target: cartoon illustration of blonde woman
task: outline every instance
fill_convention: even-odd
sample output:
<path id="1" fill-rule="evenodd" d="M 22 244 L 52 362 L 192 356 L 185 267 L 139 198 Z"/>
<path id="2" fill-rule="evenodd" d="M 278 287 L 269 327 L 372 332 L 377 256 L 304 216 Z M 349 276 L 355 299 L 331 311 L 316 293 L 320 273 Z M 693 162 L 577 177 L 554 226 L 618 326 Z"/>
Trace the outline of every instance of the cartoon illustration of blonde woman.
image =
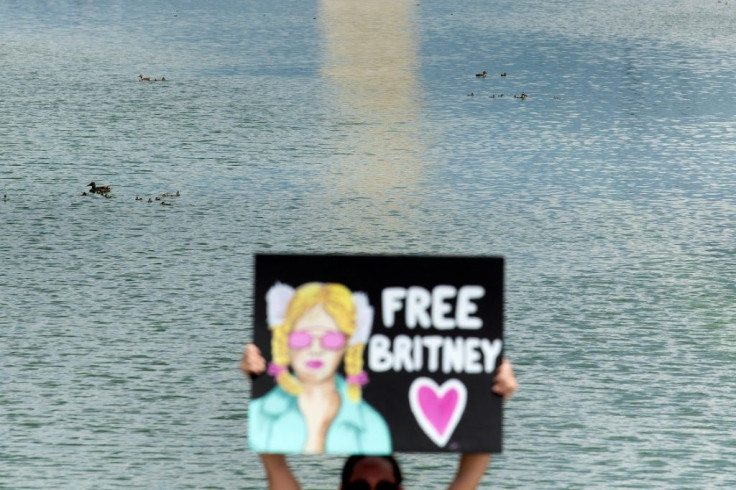
<path id="1" fill-rule="evenodd" d="M 390 454 L 392 449 L 390 432 L 384 418 L 362 398 L 362 387 L 369 380 L 363 369 L 363 350 L 371 332 L 374 312 L 365 293 L 353 293 L 342 284 L 313 282 L 302 285 L 295 290 L 290 286 L 279 283 L 270 288 L 266 295 L 268 325 L 272 333 L 271 345 L 273 358 L 267 372 L 276 378 L 277 386 L 250 404 L 248 433 L 250 449 L 262 453 L 315 453 Z M 342 360 L 346 377 L 337 372 Z"/>

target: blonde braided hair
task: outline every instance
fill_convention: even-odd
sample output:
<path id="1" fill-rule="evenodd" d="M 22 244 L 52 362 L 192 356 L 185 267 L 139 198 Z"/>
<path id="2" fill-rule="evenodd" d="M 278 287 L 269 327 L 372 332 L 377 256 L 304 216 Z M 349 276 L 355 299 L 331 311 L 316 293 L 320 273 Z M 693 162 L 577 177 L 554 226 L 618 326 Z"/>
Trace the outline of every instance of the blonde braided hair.
<path id="1" fill-rule="evenodd" d="M 281 324 L 272 327 L 272 338 L 271 343 L 273 363 L 278 366 L 286 368 L 277 376 L 276 381 L 286 392 L 296 396 L 304 390 L 301 383 L 288 369 L 290 362 L 288 342 L 288 337 L 298 319 L 314 306 L 322 305 L 327 313 L 335 320 L 339 330 L 349 338 L 353 335 L 356 329 L 356 310 L 351 291 L 342 284 L 312 282 L 300 286 L 295 292 L 287 308 L 284 320 Z M 363 357 L 364 343 L 358 343 L 348 346 L 344 358 L 345 373 L 349 377 L 361 373 L 363 366 Z M 359 384 L 348 382 L 348 398 L 354 402 L 358 402 L 362 395 L 362 390 Z"/>

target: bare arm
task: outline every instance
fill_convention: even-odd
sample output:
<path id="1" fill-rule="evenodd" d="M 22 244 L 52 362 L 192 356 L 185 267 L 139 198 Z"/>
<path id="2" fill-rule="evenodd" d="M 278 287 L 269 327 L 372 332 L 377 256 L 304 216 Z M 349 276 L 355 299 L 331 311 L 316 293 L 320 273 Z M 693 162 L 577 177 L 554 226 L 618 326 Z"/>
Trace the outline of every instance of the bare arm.
<path id="1" fill-rule="evenodd" d="M 474 490 L 480 483 L 491 460 L 491 454 L 479 453 L 466 453 L 461 456 L 456 475 L 448 490 Z M 507 401 L 514 394 L 518 387 L 518 382 L 515 376 L 511 362 L 504 357 L 493 380 L 492 391 Z"/>
<path id="2" fill-rule="evenodd" d="M 260 454 L 261 461 L 265 470 L 270 490 L 300 490 L 299 484 L 291 471 L 284 454 Z M 266 363 L 259 349 L 256 345 L 251 343 L 246 345 L 240 362 L 240 370 L 251 379 L 263 373 L 266 369 Z"/>
<path id="3" fill-rule="evenodd" d="M 487 467 L 491 459 L 491 454 L 480 453 L 476 454 L 472 453 L 466 453 L 461 456 L 456 476 L 448 490 L 474 490 L 478 486 L 484 475 Z"/>
<path id="4" fill-rule="evenodd" d="M 301 487 L 292 473 L 283 454 L 260 454 L 261 460 L 266 472 L 270 490 L 300 490 Z"/>

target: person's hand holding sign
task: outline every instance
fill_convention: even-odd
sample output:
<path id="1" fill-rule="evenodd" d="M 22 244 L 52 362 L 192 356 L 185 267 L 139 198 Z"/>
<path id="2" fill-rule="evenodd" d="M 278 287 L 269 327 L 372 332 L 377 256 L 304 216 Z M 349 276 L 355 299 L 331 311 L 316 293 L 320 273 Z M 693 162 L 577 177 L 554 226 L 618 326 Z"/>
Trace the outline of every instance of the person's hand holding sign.
<path id="1" fill-rule="evenodd" d="M 254 344 L 250 343 L 245 346 L 243 355 L 240 362 L 240 368 L 242 372 L 252 379 L 266 371 L 266 363 L 265 359 L 262 355 L 260 349 Z"/>
<path id="2" fill-rule="evenodd" d="M 492 391 L 506 400 L 510 399 L 518 388 L 518 382 L 515 376 L 512 364 L 508 359 L 504 357 L 494 377 L 492 388 Z"/>

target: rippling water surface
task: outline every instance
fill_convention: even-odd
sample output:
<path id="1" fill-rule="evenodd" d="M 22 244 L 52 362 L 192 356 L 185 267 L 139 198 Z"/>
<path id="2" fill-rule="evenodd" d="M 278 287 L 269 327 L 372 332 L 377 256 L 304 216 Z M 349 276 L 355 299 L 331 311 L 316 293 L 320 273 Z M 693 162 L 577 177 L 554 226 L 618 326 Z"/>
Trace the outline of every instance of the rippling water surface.
<path id="1" fill-rule="evenodd" d="M 37 1 L 0 3 L 0 195 L 0 297 L 0 486 L 11 488 L 263 488 L 262 469 L 244 439 L 249 386 L 236 368 L 243 343 L 250 338 L 252 254 L 265 251 L 502 254 L 507 258 L 507 353 L 515 364 L 522 388 L 506 408 L 505 452 L 495 457 L 484 485 L 496 488 L 734 488 L 736 412 L 736 174 L 736 3 L 723 1 L 459 2 L 309 2 Z M 400 454 L 409 482 L 431 489 L 449 483 L 456 457 Z M 302 457 L 291 462 L 307 488 L 335 488 L 341 459 Z M 112 199 L 80 196 L 89 181 L 113 186 Z M 147 198 L 178 190 L 169 207 Z M 166 82 L 138 83 L 138 75 L 167 78 Z"/>

